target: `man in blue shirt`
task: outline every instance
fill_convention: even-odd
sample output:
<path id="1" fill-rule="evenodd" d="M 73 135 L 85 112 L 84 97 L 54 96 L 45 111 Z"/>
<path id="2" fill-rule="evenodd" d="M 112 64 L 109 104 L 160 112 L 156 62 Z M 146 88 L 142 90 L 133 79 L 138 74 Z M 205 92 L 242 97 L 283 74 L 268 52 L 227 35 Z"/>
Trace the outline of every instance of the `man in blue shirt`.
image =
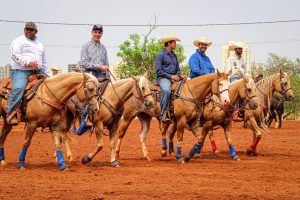
<path id="1" fill-rule="evenodd" d="M 211 62 L 209 58 L 205 53 L 207 49 L 207 47 L 211 46 L 212 42 L 207 39 L 208 38 L 202 37 L 201 39 L 197 40 L 196 40 L 192 43 L 198 48 L 194 54 L 190 57 L 189 62 L 190 70 L 191 68 L 190 74 L 190 78 L 193 78 L 211 73 L 215 73 L 215 69 Z"/>
<path id="2" fill-rule="evenodd" d="M 164 44 L 165 48 L 156 56 L 156 78 L 162 90 L 162 97 L 160 102 L 161 110 L 160 119 L 161 117 L 162 122 L 166 122 L 166 116 L 164 115 L 170 98 L 171 90 L 171 81 L 179 81 L 181 77 L 181 73 L 178 60 L 176 55 L 174 51 L 176 47 L 177 46 L 176 41 L 180 41 L 180 39 L 176 37 L 175 37 L 171 34 L 169 34 L 162 39 L 161 43 Z"/>

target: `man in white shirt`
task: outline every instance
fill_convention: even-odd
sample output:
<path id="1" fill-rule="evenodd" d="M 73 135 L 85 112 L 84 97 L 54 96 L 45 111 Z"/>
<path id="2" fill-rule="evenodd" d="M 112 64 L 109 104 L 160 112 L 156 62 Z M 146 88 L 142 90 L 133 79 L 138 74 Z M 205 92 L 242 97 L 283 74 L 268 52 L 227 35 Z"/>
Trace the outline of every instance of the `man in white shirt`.
<path id="1" fill-rule="evenodd" d="M 8 105 L 7 122 L 12 125 L 17 125 L 18 121 L 15 112 L 23 96 L 28 80 L 29 76 L 40 72 L 46 74 L 47 72 L 47 65 L 44 47 L 42 43 L 37 39 L 36 35 L 38 31 L 35 23 L 31 22 L 26 22 L 24 30 L 24 35 L 20 36 L 11 42 L 11 59 L 12 72 L 13 88 L 9 96 Z"/>
<path id="2" fill-rule="evenodd" d="M 230 56 L 227 61 L 227 66 L 225 70 L 225 72 L 230 73 L 230 82 L 233 82 L 242 78 L 242 74 L 245 75 L 246 73 L 246 63 L 244 59 L 242 58 L 243 48 L 243 44 L 240 42 L 236 42 L 238 43 L 231 44 L 229 47 L 229 51 L 234 50 L 235 52 L 235 54 Z"/>

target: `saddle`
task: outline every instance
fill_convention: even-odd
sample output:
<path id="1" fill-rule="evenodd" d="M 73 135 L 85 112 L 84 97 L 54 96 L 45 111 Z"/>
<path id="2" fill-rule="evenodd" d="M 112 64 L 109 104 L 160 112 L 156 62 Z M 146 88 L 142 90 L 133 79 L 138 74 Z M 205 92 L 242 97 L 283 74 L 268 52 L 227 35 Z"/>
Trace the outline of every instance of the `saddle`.
<path id="1" fill-rule="evenodd" d="M 27 103 L 34 95 L 36 91 L 40 84 L 44 81 L 47 76 L 45 75 L 35 74 L 28 77 L 28 83 L 25 89 L 25 91 L 22 99 L 18 107 L 8 118 L 9 119 L 12 117 L 16 114 L 19 122 L 21 121 L 25 121 L 25 115 L 27 104 Z M 3 99 L 8 99 L 10 93 L 13 88 L 13 84 L 12 79 L 11 77 L 4 79 L 0 85 L 0 97 L 5 98 Z M 7 107 L 5 107 L 5 111 L 7 112 Z"/>
<path id="2" fill-rule="evenodd" d="M 177 99 L 180 95 L 182 87 L 186 80 L 187 79 L 183 79 L 179 82 L 172 82 L 171 87 L 171 96 L 169 100 L 168 105 L 163 117 L 165 119 L 168 119 L 168 121 L 175 121 L 175 117 L 173 104 L 173 100 Z M 156 102 L 160 102 L 162 94 L 162 90 L 159 84 L 157 83 L 155 83 L 150 85 L 150 90 L 152 91 L 155 102 Z M 154 106 L 154 110 L 157 110 L 157 104 L 155 103 Z M 164 121 L 166 120 L 162 120 Z"/>

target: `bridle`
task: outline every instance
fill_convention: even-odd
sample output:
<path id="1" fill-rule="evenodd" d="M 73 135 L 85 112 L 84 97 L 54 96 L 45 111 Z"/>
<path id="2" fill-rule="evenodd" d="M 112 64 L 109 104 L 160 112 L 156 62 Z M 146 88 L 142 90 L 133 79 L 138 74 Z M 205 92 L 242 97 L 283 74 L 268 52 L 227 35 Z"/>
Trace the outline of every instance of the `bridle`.
<path id="1" fill-rule="evenodd" d="M 137 81 L 136 80 L 135 87 L 134 89 L 133 87 L 133 93 L 134 97 L 143 102 L 145 106 L 146 105 L 147 106 L 146 101 L 146 99 L 148 96 L 152 96 L 152 93 L 151 92 L 147 94 L 144 94 L 143 96 L 143 92 L 142 90 L 139 86 Z M 137 94 L 136 96 L 135 92 L 136 90 Z M 147 107 L 148 108 L 149 110 L 150 106 L 149 108 Z"/>
<path id="2" fill-rule="evenodd" d="M 279 93 L 283 94 L 281 95 L 285 97 L 287 92 L 290 90 L 292 90 L 292 88 L 290 87 L 287 89 L 285 89 L 284 84 L 285 84 L 282 80 L 284 77 L 280 75 L 280 80 L 281 92 Z"/>

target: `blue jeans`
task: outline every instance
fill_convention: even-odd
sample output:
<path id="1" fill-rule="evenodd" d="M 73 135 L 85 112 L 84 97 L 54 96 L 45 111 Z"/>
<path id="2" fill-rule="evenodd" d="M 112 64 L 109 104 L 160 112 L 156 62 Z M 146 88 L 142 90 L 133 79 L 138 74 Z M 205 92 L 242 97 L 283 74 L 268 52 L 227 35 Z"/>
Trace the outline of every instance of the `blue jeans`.
<path id="1" fill-rule="evenodd" d="M 92 71 L 92 74 L 97 78 L 106 76 L 106 72 L 98 72 Z"/>
<path id="2" fill-rule="evenodd" d="M 26 86 L 28 82 L 28 77 L 31 75 L 35 74 L 35 72 L 30 70 L 26 70 L 14 69 L 13 71 L 12 69 L 12 74 L 13 88 L 9 96 L 8 101 L 8 111 L 7 116 L 8 116 L 17 108 L 19 104 L 22 99 Z"/>
<path id="3" fill-rule="evenodd" d="M 160 102 L 161 112 L 160 117 L 162 117 L 164 113 L 167 108 L 168 103 L 170 98 L 171 92 L 171 81 L 169 79 L 165 78 L 162 78 L 158 80 L 158 82 L 162 90 L 162 96 Z"/>

